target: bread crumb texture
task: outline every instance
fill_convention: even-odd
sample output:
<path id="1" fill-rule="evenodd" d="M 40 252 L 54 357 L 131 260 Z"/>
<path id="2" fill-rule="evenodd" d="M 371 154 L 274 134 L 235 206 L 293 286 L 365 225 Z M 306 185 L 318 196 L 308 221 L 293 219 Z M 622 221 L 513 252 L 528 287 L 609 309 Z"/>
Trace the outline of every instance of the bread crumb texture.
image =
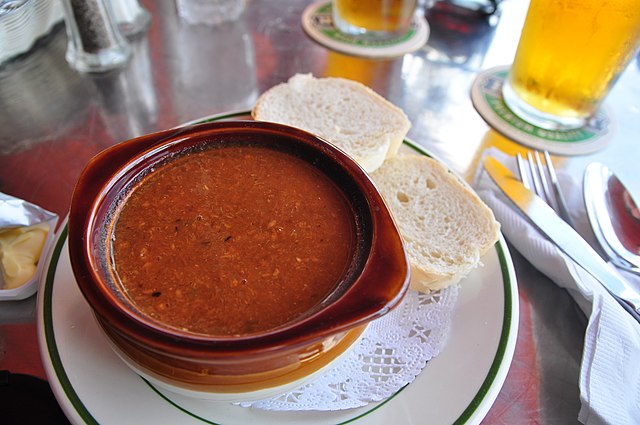
<path id="1" fill-rule="evenodd" d="M 411 287 L 416 290 L 427 291 L 442 288 L 458 282 L 479 264 L 481 257 L 499 238 L 499 226 L 492 212 L 469 187 L 440 163 L 426 156 L 403 155 L 388 159 L 371 176 L 379 188 L 399 227 L 412 267 Z"/>
<path id="2" fill-rule="evenodd" d="M 316 78 L 309 74 L 296 74 L 286 82 L 273 87 L 262 94 L 258 99 L 252 111 L 253 118 L 257 120 L 275 122 L 296 127 L 318 135 L 337 146 L 353 158 L 368 172 L 373 171 L 381 165 L 386 157 L 395 155 L 410 127 L 410 123 L 403 111 L 366 86 L 358 82 L 341 78 Z"/>

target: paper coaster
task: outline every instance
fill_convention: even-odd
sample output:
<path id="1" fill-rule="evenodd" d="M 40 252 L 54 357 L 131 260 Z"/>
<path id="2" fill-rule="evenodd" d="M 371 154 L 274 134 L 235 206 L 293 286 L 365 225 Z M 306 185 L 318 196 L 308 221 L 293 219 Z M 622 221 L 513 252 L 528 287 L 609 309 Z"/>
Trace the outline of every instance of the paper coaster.
<path id="1" fill-rule="evenodd" d="M 549 130 L 538 127 L 525 121 L 513 113 L 504 102 L 502 95 L 502 86 L 508 74 L 509 67 L 495 67 L 487 70 L 479 74 L 474 81 L 471 91 L 471 99 L 476 110 L 487 123 L 496 130 L 512 140 L 535 149 L 547 150 L 551 153 L 561 155 L 582 155 L 592 153 L 601 149 L 610 142 L 611 129 L 612 125 L 607 113 L 601 109 L 596 114 L 584 127 L 570 130 Z"/>
<path id="2" fill-rule="evenodd" d="M 371 40 L 363 36 L 349 35 L 340 32 L 333 24 L 331 1 L 324 0 L 312 4 L 306 8 L 302 16 L 302 27 L 309 37 L 328 48 L 347 54 L 372 58 L 388 58 L 400 56 L 417 50 L 426 43 L 429 33 L 429 26 L 424 18 L 416 15 L 412 21 L 410 29 L 403 35 L 384 41 Z"/>

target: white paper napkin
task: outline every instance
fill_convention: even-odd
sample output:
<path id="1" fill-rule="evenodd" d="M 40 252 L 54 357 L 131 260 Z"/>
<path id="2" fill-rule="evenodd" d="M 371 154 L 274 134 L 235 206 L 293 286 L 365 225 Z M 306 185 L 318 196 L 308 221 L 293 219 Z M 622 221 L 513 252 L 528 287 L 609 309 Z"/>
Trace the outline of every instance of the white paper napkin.
<path id="1" fill-rule="evenodd" d="M 567 290 L 589 319 L 585 335 L 582 361 L 579 381 L 581 404 L 578 420 L 587 425 L 610 424 L 623 425 L 640 424 L 640 326 L 595 279 L 563 254 L 528 222 L 494 184 L 486 172 L 479 170 L 475 180 L 476 190 L 483 200 L 492 208 L 506 238 L 526 259 L 558 285 Z M 585 238 L 591 243 L 593 238 L 586 230 L 586 215 L 582 199 L 581 185 L 559 171 L 558 176 L 564 191 L 574 222 Z M 484 153 L 494 157 L 515 172 L 515 159 L 492 147 Z M 640 291 L 640 279 L 626 272 L 623 277 Z"/>

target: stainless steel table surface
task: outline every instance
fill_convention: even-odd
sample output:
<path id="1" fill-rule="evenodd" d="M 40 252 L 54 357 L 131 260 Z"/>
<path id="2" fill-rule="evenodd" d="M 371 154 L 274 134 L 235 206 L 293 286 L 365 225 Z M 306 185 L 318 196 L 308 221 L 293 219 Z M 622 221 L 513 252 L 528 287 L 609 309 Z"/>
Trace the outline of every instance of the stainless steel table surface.
<path id="1" fill-rule="evenodd" d="M 413 124 L 408 136 L 423 146 L 470 181 L 482 151 L 492 145 L 512 153 L 525 149 L 491 130 L 474 110 L 469 95 L 472 82 L 480 70 L 512 62 L 528 3 L 523 0 L 503 0 L 500 13 L 490 19 L 462 19 L 453 15 L 427 13 L 432 32 L 426 47 L 396 59 L 376 60 L 358 58 L 331 51 L 306 37 L 299 20 L 310 0 L 248 0 L 247 9 L 238 21 L 216 27 L 190 26 L 179 21 L 173 1 L 141 1 L 153 17 L 149 30 L 132 41 L 134 56 L 124 69 L 101 74 L 81 74 L 71 69 L 65 60 L 66 36 L 62 23 L 27 53 L 0 66 L 0 191 L 31 201 L 64 217 L 68 210 L 73 186 L 83 166 L 94 154 L 118 142 L 145 133 L 165 129 L 202 116 L 250 108 L 260 93 L 298 73 L 347 77 L 363 82 L 405 110 Z M 512 249 L 519 289 L 520 321 L 515 355 L 505 385 L 483 423 L 494 424 L 577 424 L 579 402 L 578 378 L 586 320 L 566 292 L 557 287 Z M 636 194 L 640 194 L 640 58 L 634 58 L 605 103 L 614 121 L 613 139 L 604 149 L 592 155 L 553 158 L 563 170 L 580 179 L 586 163 L 597 159 L 617 170 Z M 0 304 L 0 369 L 45 377 L 37 347 L 34 297 L 24 301 Z"/>

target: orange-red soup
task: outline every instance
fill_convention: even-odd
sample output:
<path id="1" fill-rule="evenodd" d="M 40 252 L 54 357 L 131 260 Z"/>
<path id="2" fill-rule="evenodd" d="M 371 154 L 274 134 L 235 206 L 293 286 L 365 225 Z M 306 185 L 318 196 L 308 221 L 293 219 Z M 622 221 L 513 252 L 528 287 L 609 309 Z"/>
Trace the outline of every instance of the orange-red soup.
<path id="1" fill-rule="evenodd" d="M 114 229 L 113 258 L 117 274 L 130 298 L 145 314 L 163 323 L 192 332 L 213 335 L 248 334 L 277 327 L 299 317 L 328 296 L 341 280 L 350 262 L 354 248 L 354 216 L 343 194 L 328 177 L 308 162 L 290 154 L 263 147 L 240 145 L 193 152 L 170 162 L 147 176 L 130 194 L 120 212 Z"/>

